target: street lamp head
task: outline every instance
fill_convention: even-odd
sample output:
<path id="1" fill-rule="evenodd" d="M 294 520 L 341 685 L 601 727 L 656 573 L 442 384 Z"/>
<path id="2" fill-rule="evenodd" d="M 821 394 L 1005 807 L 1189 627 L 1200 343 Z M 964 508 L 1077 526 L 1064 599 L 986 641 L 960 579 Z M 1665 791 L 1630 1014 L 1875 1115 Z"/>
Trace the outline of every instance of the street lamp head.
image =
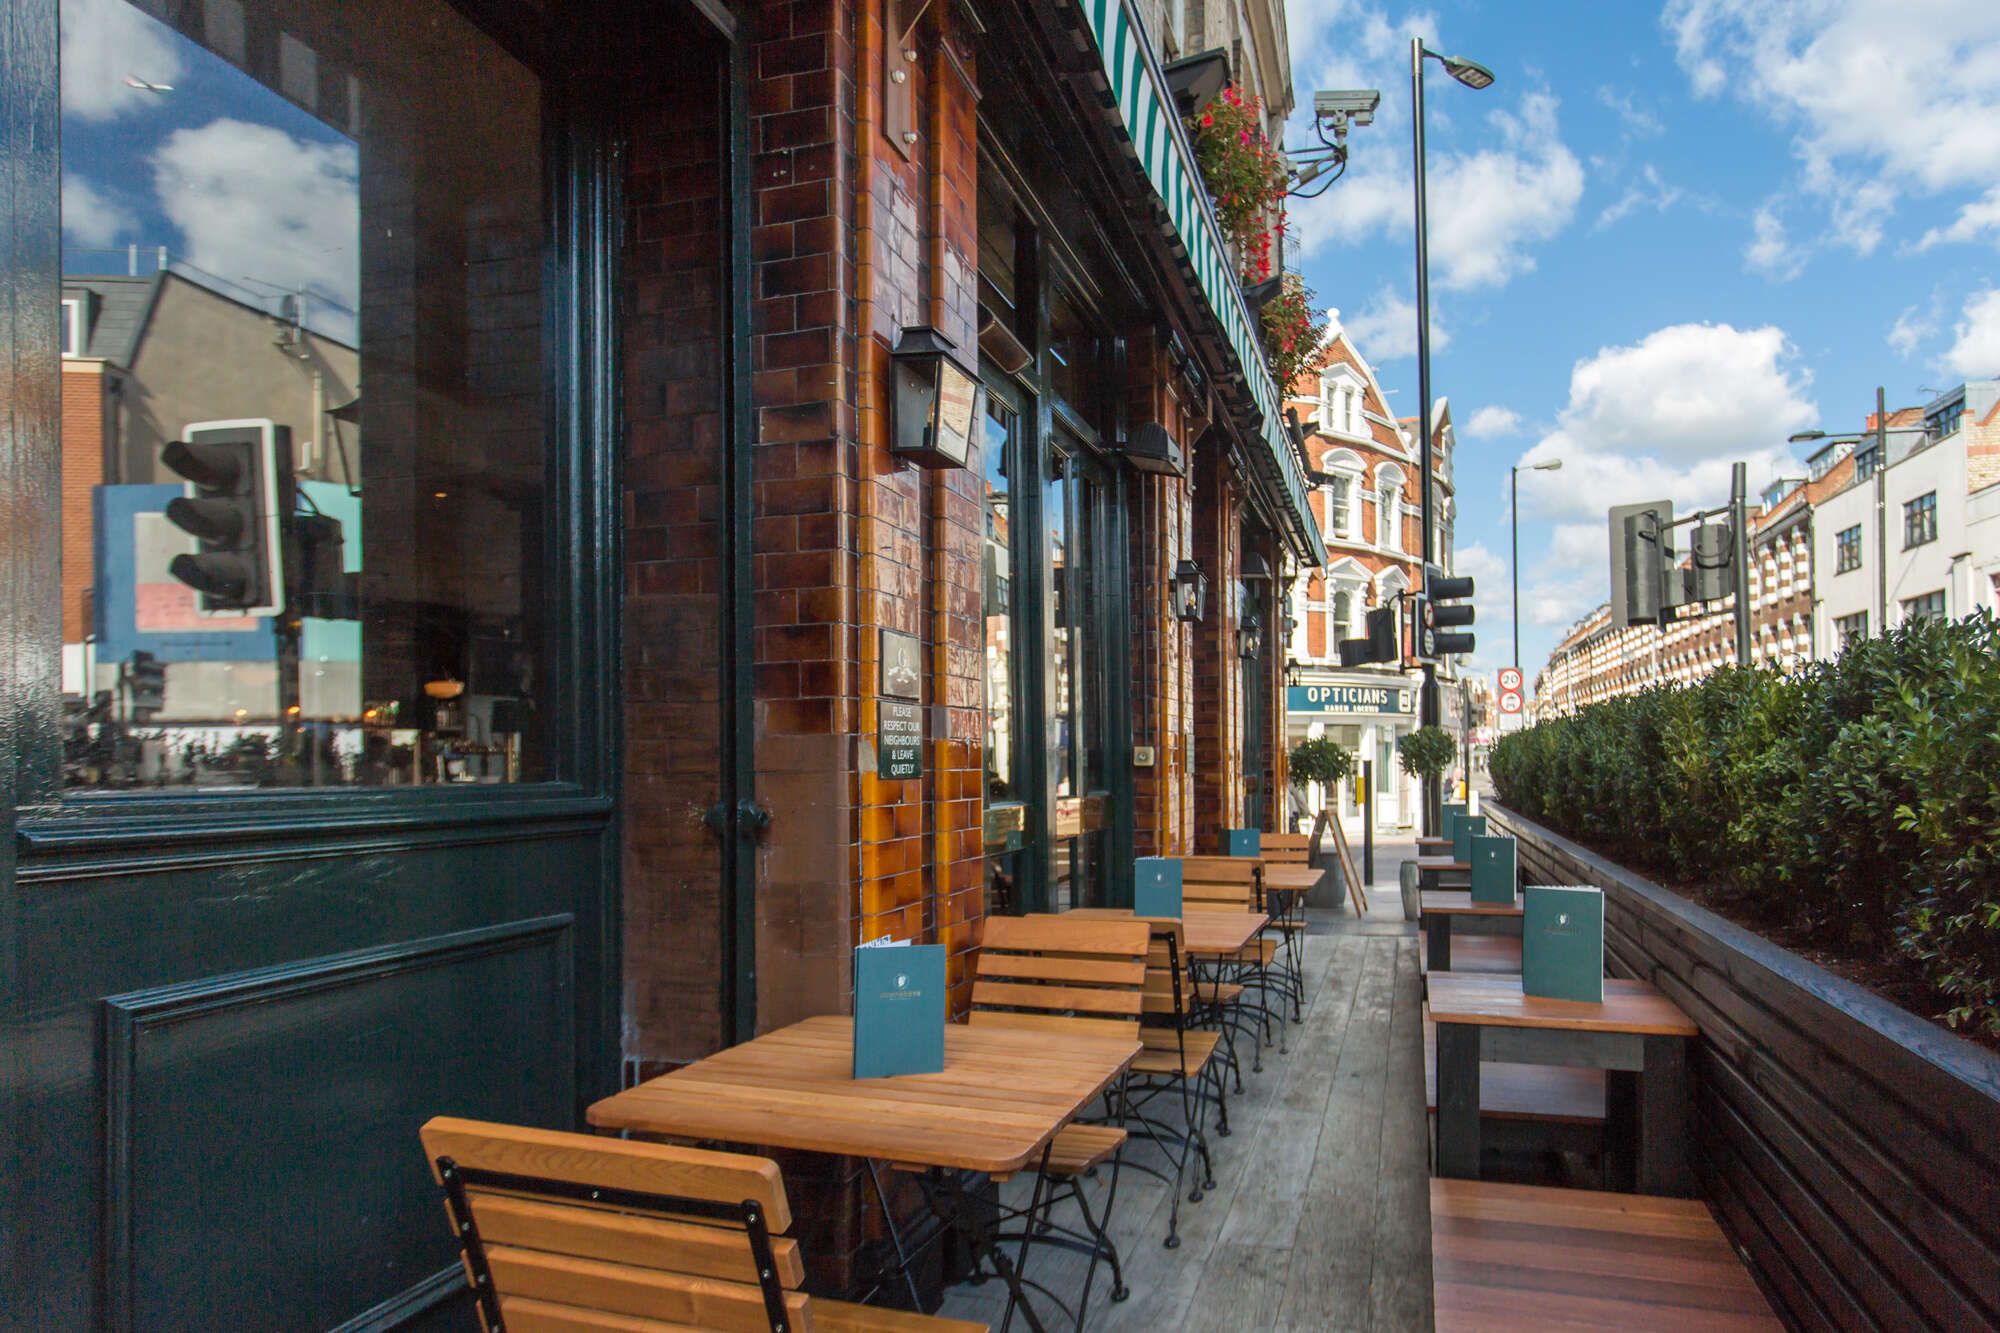
<path id="1" fill-rule="evenodd" d="M 1532 470 L 1549 471 L 1561 470 L 1563 464 L 1561 460 L 1551 460 L 1531 465 Z"/>
<path id="2" fill-rule="evenodd" d="M 1437 58 L 1451 76 L 1463 85 L 1473 90 L 1483 90 L 1493 85 L 1496 77 L 1491 70 L 1476 62 L 1463 58 L 1439 54 Z"/>
<path id="3" fill-rule="evenodd" d="M 1819 429 L 1810 429 L 1794 433 L 1788 437 L 1788 442 L 1794 444 L 1814 441 L 1826 438 L 1827 432 Z"/>

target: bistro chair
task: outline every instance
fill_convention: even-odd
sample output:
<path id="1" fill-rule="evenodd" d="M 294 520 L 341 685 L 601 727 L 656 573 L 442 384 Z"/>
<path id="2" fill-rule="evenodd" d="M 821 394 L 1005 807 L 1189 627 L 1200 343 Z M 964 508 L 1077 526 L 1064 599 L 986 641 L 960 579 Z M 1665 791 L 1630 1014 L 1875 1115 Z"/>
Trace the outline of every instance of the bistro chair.
<path id="1" fill-rule="evenodd" d="M 779 1166 L 765 1158 L 438 1116 L 419 1131 L 434 1177 L 441 1187 L 481 1324 L 488 1333 L 640 1333 L 684 1329 L 767 1330 L 771 1333 L 985 1333 L 986 1325 L 810 1297 L 801 1288 L 806 1268 L 798 1241 L 784 1234 L 793 1222 Z"/>
<path id="2" fill-rule="evenodd" d="M 1304 894 L 1293 892 L 1275 896 L 1267 891 L 1262 894 L 1263 909 L 1271 914 L 1273 927 L 1282 943 L 1283 963 L 1279 972 L 1290 994 L 1295 1022 L 1302 1018 L 1303 986 L 1303 939 L 1307 929 Z M 1259 861 L 1264 865 L 1311 865 L 1312 838 L 1307 834 L 1266 833 L 1261 836 Z"/>
<path id="3" fill-rule="evenodd" d="M 1215 1016 L 1225 1032 L 1226 1058 L 1236 1073 L 1237 1090 L 1241 1092 L 1240 1069 L 1234 1038 L 1238 1031 L 1248 1035 L 1253 1054 L 1253 1072 L 1262 1072 L 1261 1047 L 1270 1040 L 1275 1020 L 1281 1050 L 1286 1049 L 1282 1005 L 1275 1013 L 1269 1004 L 1275 980 L 1269 971 L 1279 945 L 1262 930 L 1257 937 L 1230 958 L 1196 961 L 1212 978 L 1239 987 L 1233 1001 L 1217 1005 Z M 1258 862 L 1252 858 L 1223 856 L 1194 856 L 1182 858 L 1184 912 L 1225 911 L 1248 913 L 1258 911 Z M 1257 1003 L 1245 1004 L 1242 997 L 1254 989 Z"/>
<path id="4" fill-rule="evenodd" d="M 1196 1203 L 1215 1186 L 1212 1157 L 1206 1134 L 1206 1105 L 1212 1099 L 1220 1110 L 1221 1132 L 1227 1134 L 1227 1113 L 1220 1058 L 1221 1032 L 1202 1028 L 1197 1023 L 1194 979 L 1184 948 L 1184 923 L 1173 918 L 1145 918 L 1151 933 L 1143 995 L 1142 1050 L 1132 1063 L 1121 1099 L 1111 1113 L 1130 1134 L 1156 1144 L 1172 1166 L 1172 1175 L 1127 1155 L 1122 1164 L 1157 1178 L 1173 1190 L 1165 1248 L 1178 1248 L 1178 1211 L 1181 1189 L 1198 1155 L 1200 1176 L 1186 1197 Z M 1177 1124 L 1151 1112 L 1152 1105 L 1164 1098 L 1178 1098 L 1181 1107 Z"/>
<path id="5" fill-rule="evenodd" d="M 1048 1031 L 1095 1032 L 1139 1041 L 1150 934 L 1145 922 L 1039 915 L 1023 917 L 988 916 L 976 961 L 968 1024 Z M 1082 1329 L 1098 1264 L 1107 1261 L 1112 1271 L 1112 1301 L 1128 1297 L 1118 1252 L 1108 1232 L 1126 1131 L 1116 1125 L 1071 1123 L 1057 1133 L 1035 1179 L 1026 1208 L 1003 1211 L 1003 1222 L 1020 1221 L 1018 1268 L 1024 1271 L 1030 1243 L 1054 1245 L 1088 1254 L 1090 1261 L 1074 1312 L 1076 1327 Z M 1102 1221 L 1093 1213 L 1082 1180 L 1108 1161 L 1113 1167 Z M 1075 1203 L 1083 1221 L 1085 1236 L 1050 1220 L 1055 1205 L 1067 1199 Z M 1021 1281 L 1066 1307 L 1060 1297 L 1023 1276 Z M 1122 1088 L 1111 1096 L 1114 1104 L 1123 1100 Z M 1013 1315 L 1011 1299 L 1003 1328 Z"/>

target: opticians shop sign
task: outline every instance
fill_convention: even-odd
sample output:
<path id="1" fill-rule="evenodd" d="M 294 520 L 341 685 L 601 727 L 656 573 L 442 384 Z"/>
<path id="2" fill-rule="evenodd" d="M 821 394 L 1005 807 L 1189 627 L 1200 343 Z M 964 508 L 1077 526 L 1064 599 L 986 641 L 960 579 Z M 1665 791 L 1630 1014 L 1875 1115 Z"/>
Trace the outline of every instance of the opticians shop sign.
<path id="1" fill-rule="evenodd" d="M 1390 686 L 1326 684 L 1289 686 L 1287 690 L 1287 710 L 1291 713 L 1350 713 L 1405 714 L 1413 712 L 1414 694 L 1411 690 Z"/>

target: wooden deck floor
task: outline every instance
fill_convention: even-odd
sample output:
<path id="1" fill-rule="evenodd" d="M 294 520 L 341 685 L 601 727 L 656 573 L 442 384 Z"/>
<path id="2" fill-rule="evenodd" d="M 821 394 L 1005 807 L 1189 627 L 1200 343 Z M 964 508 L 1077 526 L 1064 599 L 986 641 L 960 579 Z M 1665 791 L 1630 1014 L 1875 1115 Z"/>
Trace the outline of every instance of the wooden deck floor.
<path id="1" fill-rule="evenodd" d="M 1093 1330 L 1431 1330 L 1433 1321 L 1427 1150 L 1418 963 L 1413 925 L 1405 924 L 1392 880 L 1371 892 L 1373 911 L 1360 922 L 1348 912 L 1315 912 L 1307 945 L 1307 1003 L 1303 1022 L 1290 1028 L 1287 1054 L 1267 1049 L 1263 1074 L 1245 1073 L 1245 1093 L 1231 1102 L 1232 1137 L 1212 1137 L 1217 1188 L 1198 1203 L 1181 1205 L 1181 1248 L 1166 1250 L 1166 1187 L 1134 1172 L 1122 1175 L 1113 1226 L 1133 1295 L 1121 1305 L 1108 1303 L 1109 1284 L 1100 1276 L 1088 1324 Z M 998 1323 L 1004 1294 L 992 1283 L 954 1288 L 941 1313 Z M 1064 1293 L 1079 1286 L 1081 1259 L 1045 1248 L 1031 1257 L 1031 1273 Z M 1393 874 L 1396 856 L 1377 860 Z"/>

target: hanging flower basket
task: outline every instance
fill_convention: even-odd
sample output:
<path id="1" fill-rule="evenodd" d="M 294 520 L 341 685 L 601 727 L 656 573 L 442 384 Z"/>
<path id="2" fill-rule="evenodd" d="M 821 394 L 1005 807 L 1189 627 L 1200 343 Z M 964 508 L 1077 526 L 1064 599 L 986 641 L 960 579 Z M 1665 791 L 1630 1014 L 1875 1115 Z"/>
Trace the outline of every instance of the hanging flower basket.
<path id="1" fill-rule="evenodd" d="M 1259 282 L 1272 274 L 1274 243 L 1282 239 L 1281 211 L 1289 174 L 1282 156 L 1263 131 L 1264 111 L 1261 97 L 1245 96 L 1233 83 L 1187 122 L 1199 166 L 1225 236 L 1236 255 L 1243 278 Z"/>
<path id="2" fill-rule="evenodd" d="M 1262 313 L 1263 336 L 1267 359 L 1274 379 L 1281 392 L 1288 392 L 1295 380 L 1315 363 L 1327 332 L 1327 324 L 1317 305 L 1316 294 L 1299 279 L 1287 277 L 1280 293 L 1265 306 Z"/>

